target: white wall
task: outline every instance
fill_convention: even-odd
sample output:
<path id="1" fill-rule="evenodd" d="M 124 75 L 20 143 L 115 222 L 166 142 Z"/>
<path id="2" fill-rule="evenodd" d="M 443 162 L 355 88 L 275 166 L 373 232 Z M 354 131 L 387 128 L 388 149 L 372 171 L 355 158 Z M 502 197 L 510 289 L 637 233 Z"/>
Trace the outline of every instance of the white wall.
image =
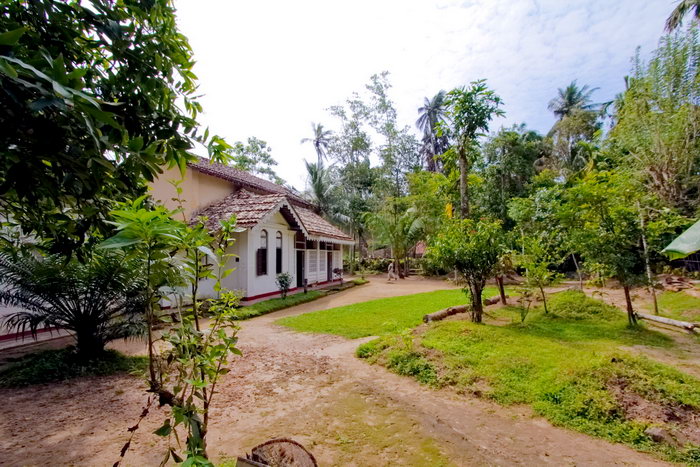
<path id="1" fill-rule="evenodd" d="M 279 290 L 275 282 L 276 276 L 276 232 L 282 232 L 282 272 L 288 272 L 292 277 L 292 289 L 296 283 L 295 246 L 294 240 L 295 231 L 291 230 L 283 216 L 278 211 L 267 220 L 247 231 L 248 235 L 247 253 L 247 276 L 248 286 L 246 296 L 250 297 L 277 291 Z M 267 265 L 267 275 L 257 276 L 257 271 L 255 263 L 256 257 L 256 252 L 260 245 L 260 237 L 262 228 L 268 232 Z"/>

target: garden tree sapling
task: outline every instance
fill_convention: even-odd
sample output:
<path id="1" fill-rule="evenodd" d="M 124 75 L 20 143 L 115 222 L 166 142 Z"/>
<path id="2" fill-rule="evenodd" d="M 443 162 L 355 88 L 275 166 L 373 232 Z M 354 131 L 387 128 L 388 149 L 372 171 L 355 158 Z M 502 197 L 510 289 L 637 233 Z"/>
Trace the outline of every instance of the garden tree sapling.
<path id="1" fill-rule="evenodd" d="M 428 254 L 436 261 L 451 269 L 455 269 L 462 274 L 468 284 L 465 291 L 470 299 L 471 307 L 472 321 L 479 323 L 482 321 L 483 308 L 482 293 L 487 280 L 493 277 L 500 258 L 505 249 L 505 245 L 502 228 L 499 222 L 485 220 L 475 221 L 468 219 L 453 219 L 446 222 L 444 226 L 431 242 Z"/>
<path id="2" fill-rule="evenodd" d="M 519 266 L 525 269 L 525 288 L 536 288 L 539 290 L 545 313 L 548 313 L 547 300 L 544 288 L 552 284 L 560 275 L 554 269 L 561 261 L 556 252 L 556 246 L 551 241 L 557 237 L 552 238 L 547 232 L 543 232 L 539 235 L 525 237 L 524 242 L 523 253 L 517 259 Z"/>
<path id="3" fill-rule="evenodd" d="M 172 213 L 160 205 L 148 209 L 146 195 L 128 203 L 123 203 L 120 209 L 111 212 L 111 222 L 117 233 L 100 244 L 101 249 L 121 249 L 140 262 L 145 280 L 145 319 L 147 331 L 149 360 L 149 375 L 151 384 L 156 384 L 155 356 L 153 352 L 153 327 L 157 321 L 160 310 L 160 288 L 173 284 L 180 284 L 172 262 L 171 252 L 175 249 L 172 234 L 178 227 L 178 222 L 172 219 Z"/>
<path id="4" fill-rule="evenodd" d="M 211 403 L 218 380 L 228 371 L 225 366 L 231 355 L 240 353 L 236 346 L 235 308 L 240 298 L 227 295 L 225 301 L 216 301 L 208 308 L 212 317 L 206 330 L 202 328 L 198 294 L 198 282 L 203 279 L 215 280 L 215 290 L 221 291 L 221 279 L 229 273 L 221 267 L 231 255 L 227 253 L 233 241 L 231 236 L 236 229 L 232 222 L 225 223 L 215 239 L 205 230 L 202 218 L 190 226 L 171 218 L 179 211 L 168 211 L 160 206 L 148 208 L 142 198 L 112 213 L 117 234 L 102 243 L 102 248 L 122 248 L 143 262 L 146 275 L 148 306 L 147 319 L 149 342 L 149 390 L 158 396 L 160 405 L 171 405 L 172 415 L 155 434 L 170 437 L 177 425 L 183 425 L 187 431 L 186 457 L 192 465 L 212 465 L 207 459 L 207 437 Z M 170 321 L 158 313 L 163 294 L 174 290 L 189 290 L 190 308 L 180 315 L 179 323 L 161 336 L 161 340 L 169 345 L 159 354 L 155 349 L 152 327 L 156 321 Z M 177 462 L 182 460 L 172 447 L 166 455 Z M 205 255 L 213 263 L 213 267 L 203 261 Z"/>

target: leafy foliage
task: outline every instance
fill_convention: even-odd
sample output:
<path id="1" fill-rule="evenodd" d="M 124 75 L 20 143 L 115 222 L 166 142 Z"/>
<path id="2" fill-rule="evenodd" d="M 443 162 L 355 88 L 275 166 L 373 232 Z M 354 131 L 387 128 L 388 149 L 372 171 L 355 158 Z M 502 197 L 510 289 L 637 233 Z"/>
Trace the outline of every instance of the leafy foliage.
<path id="1" fill-rule="evenodd" d="M 696 129 L 700 120 L 698 105 L 700 101 L 700 66 L 700 46 L 697 27 L 692 27 L 686 32 L 664 37 L 648 64 L 643 62 L 637 56 L 632 76 L 628 80 L 628 89 L 617 102 L 616 123 L 611 132 L 612 141 L 622 163 L 634 168 L 644 177 L 644 183 L 662 199 L 667 206 L 678 208 L 686 214 L 692 213 L 698 208 L 698 170 L 700 162 L 700 141 Z"/>
<path id="2" fill-rule="evenodd" d="M 82 264 L 75 259 L 67 261 L 63 257 L 55 255 L 44 257 L 29 254 L 13 255 L 2 253 L 0 257 L 0 304 L 23 308 L 6 316 L 3 322 L 7 327 L 22 332 L 27 330 L 35 335 L 41 328 L 59 328 L 71 331 L 76 341 L 78 356 L 84 359 L 94 358 L 104 352 L 105 344 L 111 341 L 141 335 L 145 332 L 143 321 L 145 310 L 145 283 L 140 272 L 140 264 L 122 254 L 109 253 L 96 256 L 88 263 Z"/>
<path id="3" fill-rule="evenodd" d="M 292 282 L 292 276 L 288 273 L 277 274 L 275 281 L 280 291 L 282 299 L 286 299 Z"/>
<path id="4" fill-rule="evenodd" d="M 462 220 L 452 220 L 446 223 L 430 244 L 429 255 L 434 259 L 447 267 L 456 269 L 466 280 L 468 287 L 465 291 L 471 299 L 471 306 L 472 320 L 478 323 L 482 321 L 483 306 L 482 301 L 482 293 L 487 280 L 494 276 L 501 256 L 505 249 L 505 245 L 501 225 L 497 222 L 483 220 L 476 222 L 469 219 Z"/>
<path id="5" fill-rule="evenodd" d="M 80 377 L 93 376 L 101 376 L 124 372 L 135 374 L 142 374 L 147 366 L 147 358 L 139 356 L 127 356 L 112 350 L 107 350 L 98 356 L 94 355 L 87 359 L 78 356 L 72 347 L 58 350 L 48 350 L 27 355 L 0 371 L 0 387 L 21 387 L 31 385 L 58 382 Z"/>
<path id="6" fill-rule="evenodd" d="M 194 156 L 189 152 L 195 144 L 205 144 L 213 159 L 224 160 L 229 147 L 221 138 L 200 132 L 196 120 L 201 108 L 195 96 L 196 86 L 191 49 L 185 37 L 177 30 L 173 5 L 170 0 L 156 0 L 145 2 L 108 2 L 101 0 L 81 2 L 40 1 L 5 2 L 0 8 L 0 105 L 3 109 L 0 122 L 4 130 L 0 142 L 0 205 L 14 226 L 45 241 L 53 252 L 72 253 L 86 242 L 95 243 L 101 239 L 94 232 L 108 233 L 110 229 L 105 221 L 115 202 L 137 197 L 145 192 L 145 181 L 150 181 L 166 166 L 184 167 Z"/>

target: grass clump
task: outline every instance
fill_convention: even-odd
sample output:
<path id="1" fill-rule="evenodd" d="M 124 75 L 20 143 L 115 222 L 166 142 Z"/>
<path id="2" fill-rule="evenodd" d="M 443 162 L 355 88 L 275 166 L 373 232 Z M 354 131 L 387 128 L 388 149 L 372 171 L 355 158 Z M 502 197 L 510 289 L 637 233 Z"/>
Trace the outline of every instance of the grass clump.
<path id="1" fill-rule="evenodd" d="M 284 299 L 278 298 L 262 301 L 249 306 L 245 306 L 238 309 L 235 313 L 235 319 L 244 320 L 259 316 L 286 308 L 313 301 L 326 295 L 325 291 L 309 291 L 306 293 L 300 293 L 288 296 Z"/>
<path id="2" fill-rule="evenodd" d="M 669 366 L 623 352 L 619 348 L 624 345 L 671 346 L 673 341 L 659 333 L 642 327 L 628 328 L 624 313 L 576 292 L 563 292 L 552 297 L 554 302 L 549 315 L 539 308 L 532 311 L 525 324 L 514 323 L 501 326 L 479 325 L 466 321 L 444 321 L 432 324 L 423 334 L 414 339 L 410 351 L 401 335 L 387 335 L 362 345 L 357 349 L 357 356 L 383 365 L 399 374 L 409 375 L 424 383 L 435 386 L 454 386 L 460 391 L 473 393 L 505 405 L 526 404 L 555 424 L 616 442 L 622 442 L 640 450 L 654 452 L 669 460 L 696 464 L 700 441 L 700 426 L 693 420 L 700 415 L 700 381 Z M 676 440 L 672 443 L 657 443 L 644 431 L 651 426 L 660 426 Z"/>
<path id="3" fill-rule="evenodd" d="M 77 358 L 74 348 L 56 350 L 48 350 L 28 355 L 22 358 L 0 371 L 0 387 L 21 387 L 36 384 L 61 381 L 88 376 L 102 376 L 125 372 L 132 373 L 143 373 L 149 364 L 146 356 L 128 356 L 113 350 L 107 350 L 98 357 L 87 361 Z"/>
<path id="4" fill-rule="evenodd" d="M 350 281 L 356 285 L 363 285 L 369 282 L 370 281 L 364 278 L 355 278 Z"/>
<path id="5" fill-rule="evenodd" d="M 332 334 L 343 336 L 349 338 L 357 338 L 380 335 L 397 332 L 407 328 L 411 328 L 420 324 L 424 315 L 447 307 L 466 303 L 465 294 L 460 290 L 441 290 L 432 292 L 380 299 L 279 319 L 277 323 L 299 331 Z M 484 292 L 485 296 L 495 295 L 498 291 L 493 287 L 487 287 Z"/>
<path id="6" fill-rule="evenodd" d="M 692 321 L 690 322 L 700 321 L 700 298 L 692 296 L 682 291 L 677 292 L 665 291 L 657 296 L 659 314 L 670 318 L 685 321 Z M 649 311 L 653 311 L 653 305 L 647 305 L 646 307 Z"/>
<path id="7" fill-rule="evenodd" d="M 591 319 L 614 320 L 618 318 L 621 312 L 616 308 L 601 301 L 589 297 L 579 290 L 567 290 L 550 295 L 549 299 L 550 311 L 553 315 L 563 318 L 576 320 L 585 319 Z"/>

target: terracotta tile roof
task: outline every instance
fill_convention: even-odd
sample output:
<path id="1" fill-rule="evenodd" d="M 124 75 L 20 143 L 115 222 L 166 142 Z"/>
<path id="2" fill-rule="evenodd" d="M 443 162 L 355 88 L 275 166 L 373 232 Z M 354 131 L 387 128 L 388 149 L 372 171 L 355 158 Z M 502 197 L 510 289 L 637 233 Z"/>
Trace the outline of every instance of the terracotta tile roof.
<path id="1" fill-rule="evenodd" d="M 280 194 L 260 195 L 249 192 L 244 189 L 231 194 L 220 200 L 194 213 L 193 218 L 206 217 L 206 228 L 212 231 L 218 229 L 220 220 L 230 218 L 235 214 L 237 218 L 237 226 L 244 228 L 251 228 L 263 220 L 272 211 L 278 208 L 289 224 L 298 228 L 307 236 L 346 242 L 351 242 L 353 239 L 311 210 L 306 208 L 292 205 L 286 197 Z"/>
<path id="2" fill-rule="evenodd" d="M 280 194 L 286 196 L 291 201 L 295 203 L 310 207 L 313 206 L 308 201 L 302 198 L 291 190 L 285 187 L 255 176 L 247 172 L 221 164 L 212 162 L 207 158 L 199 157 L 197 162 L 192 162 L 187 165 L 199 172 L 238 184 L 247 189 L 258 190 L 268 194 Z"/>
<path id="3" fill-rule="evenodd" d="M 329 239 L 348 241 L 352 241 L 352 238 L 311 210 L 301 207 L 296 207 L 295 209 L 309 234 L 308 235 L 322 237 Z"/>
<path id="4" fill-rule="evenodd" d="M 207 217 L 206 226 L 209 230 L 215 230 L 219 228 L 219 221 L 223 219 L 229 219 L 235 214 L 237 217 L 237 225 L 244 228 L 249 228 L 254 226 L 264 218 L 269 212 L 275 208 L 282 202 L 286 200 L 285 196 L 280 194 L 262 195 L 256 195 L 244 190 L 240 190 L 231 194 L 220 200 L 194 213 L 193 219 L 201 217 Z"/>

